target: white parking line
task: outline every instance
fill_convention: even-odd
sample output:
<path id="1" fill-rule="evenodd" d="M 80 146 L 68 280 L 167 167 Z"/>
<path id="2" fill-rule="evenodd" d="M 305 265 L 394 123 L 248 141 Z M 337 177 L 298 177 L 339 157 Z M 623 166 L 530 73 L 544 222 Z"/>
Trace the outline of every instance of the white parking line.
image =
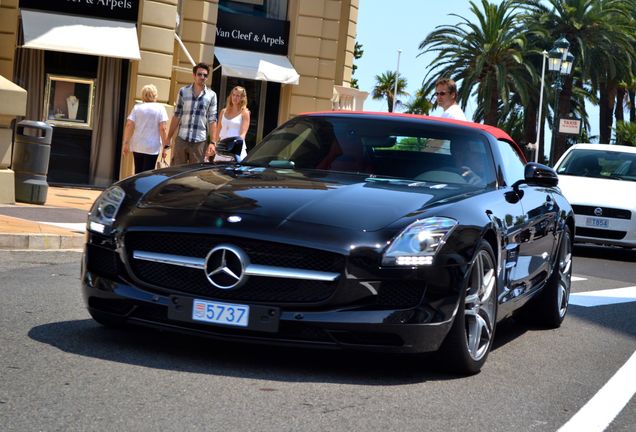
<path id="1" fill-rule="evenodd" d="M 632 302 L 636 302 L 636 286 L 622 288 L 583 292 L 570 294 L 569 303 L 573 305 L 588 307 L 592 307 L 613 304 Z"/>
<path id="2" fill-rule="evenodd" d="M 557 432 L 578 432 L 582 431 L 591 432 L 603 432 L 636 393 L 636 352 L 634 352 L 630 358 L 604 386 L 565 424 Z"/>
<path id="3" fill-rule="evenodd" d="M 583 281 L 587 280 L 587 278 L 583 277 L 576 276 L 572 276 L 571 279 L 572 282 Z"/>

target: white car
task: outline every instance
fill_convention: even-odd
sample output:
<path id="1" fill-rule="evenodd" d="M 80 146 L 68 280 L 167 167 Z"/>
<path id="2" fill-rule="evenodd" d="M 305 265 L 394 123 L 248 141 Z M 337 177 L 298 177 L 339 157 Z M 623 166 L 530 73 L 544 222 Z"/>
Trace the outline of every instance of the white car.
<path id="1" fill-rule="evenodd" d="M 575 241 L 582 242 L 636 248 L 636 147 L 602 144 L 575 144 L 565 152 L 557 162 L 555 168 L 559 176 L 559 187 L 572 206 L 575 216 Z"/>

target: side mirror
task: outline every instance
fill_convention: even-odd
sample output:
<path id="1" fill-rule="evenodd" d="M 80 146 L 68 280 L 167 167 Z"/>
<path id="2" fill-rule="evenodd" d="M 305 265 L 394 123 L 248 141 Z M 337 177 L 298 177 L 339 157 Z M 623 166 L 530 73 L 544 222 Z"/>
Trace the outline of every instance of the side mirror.
<path id="1" fill-rule="evenodd" d="M 519 193 L 519 185 L 526 184 L 533 186 L 552 187 L 557 186 L 558 182 L 558 177 L 556 171 L 550 167 L 539 163 L 530 162 L 526 164 L 524 172 L 524 179 L 519 180 L 512 185 L 515 192 Z"/>
<path id="2" fill-rule="evenodd" d="M 558 176 L 555 170 L 547 165 L 531 162 L 526 164 L 524 174 L 525 182 L 530 185 L 549 187 L 557 186 L 558 182 Z"/>

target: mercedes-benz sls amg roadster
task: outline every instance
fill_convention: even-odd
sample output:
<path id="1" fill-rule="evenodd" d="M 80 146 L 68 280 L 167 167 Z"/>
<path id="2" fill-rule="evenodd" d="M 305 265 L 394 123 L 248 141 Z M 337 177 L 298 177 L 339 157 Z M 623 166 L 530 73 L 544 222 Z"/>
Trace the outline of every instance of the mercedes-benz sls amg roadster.
<path id="1" fill-rule="evenodd" d="M 329 347 L 401 353 L 437 352 L 454 370 L 465 374 L 478 373 L 490 353 L 497 322 L 513 315 L 548 328 L 559 327 L 566 314 L 570 289 L 574 216 L 571 207 L 559 191 L 557 174 L 547 166 L 527 162 L 518 146 L 504 131 L 480 124 L 413 115 L 352 112 L 325 112 L 297 115 L 268 134 L 239 165 L 205 163 L 148 171 L 113 184 L 96 200 L 89 214 L 81 277 L 84 300 L 93 319 L 106 326 L 136 324 L 227 340 L 325 348 Z"/>

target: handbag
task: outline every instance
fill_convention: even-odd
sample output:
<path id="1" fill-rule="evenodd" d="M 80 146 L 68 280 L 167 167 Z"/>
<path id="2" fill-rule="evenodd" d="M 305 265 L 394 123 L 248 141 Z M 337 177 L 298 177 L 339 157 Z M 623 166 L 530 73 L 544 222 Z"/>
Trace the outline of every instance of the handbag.
<path id="1" fill-rule="evenodd" d="M 156 165 L 156 169 L 166 168 L 170 166 L 168 161 L 163 157 L 161 157 L 157 160 Z"/>
<path id="2" fill-rule="evenodd" d="M 234 136 L 232 137 L 228 137 L 221 140 L 216 144 L 216 152 L 222 154 L 230 154 L 235 156 L 240 154 L 242 150 L 244 142 L 243 138 L 239 136 Z"/>

